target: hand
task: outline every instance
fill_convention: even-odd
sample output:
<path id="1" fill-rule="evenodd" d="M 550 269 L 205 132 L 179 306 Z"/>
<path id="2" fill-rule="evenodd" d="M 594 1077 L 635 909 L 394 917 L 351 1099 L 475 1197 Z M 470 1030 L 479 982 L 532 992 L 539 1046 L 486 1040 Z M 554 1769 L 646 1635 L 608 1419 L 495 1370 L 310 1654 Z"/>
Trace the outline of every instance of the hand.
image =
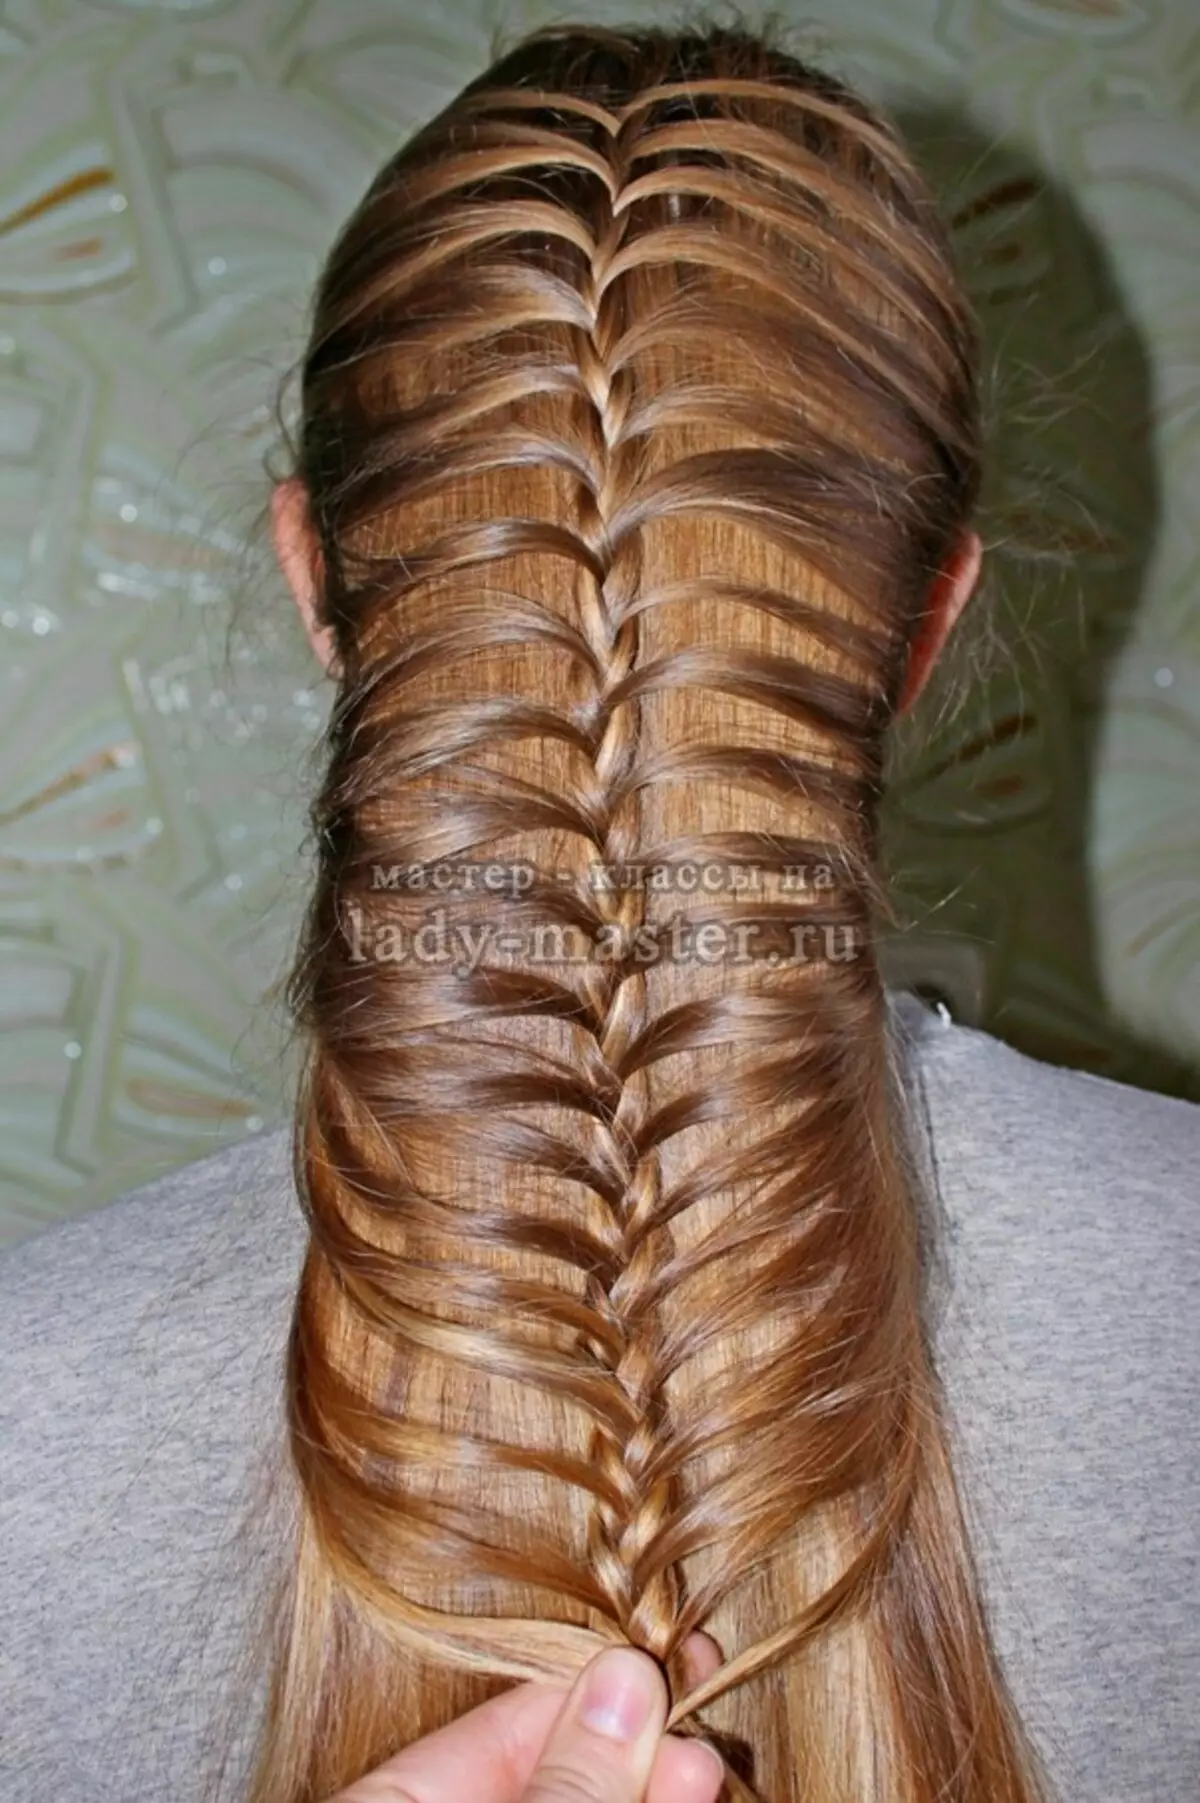
<path id="1" fill-rule="evenodd" d="M 629 1649 L 610 1649 L 591 1661 L 568 1693 L 558 1686 L 529 1683 L 511 1689 L 408 1748 L 333 1799 L 331 1803 L 715 1803 L 723 1780 L 723 1765 L 713 1749 L 702 1743 L 662 1734 L 668 1707 L 666 1686 L 653 1660 Z M 694 1683 L 714 1669 L 721 1658 L 713 1643 L 698 1634 L 688 1644 Z"/>

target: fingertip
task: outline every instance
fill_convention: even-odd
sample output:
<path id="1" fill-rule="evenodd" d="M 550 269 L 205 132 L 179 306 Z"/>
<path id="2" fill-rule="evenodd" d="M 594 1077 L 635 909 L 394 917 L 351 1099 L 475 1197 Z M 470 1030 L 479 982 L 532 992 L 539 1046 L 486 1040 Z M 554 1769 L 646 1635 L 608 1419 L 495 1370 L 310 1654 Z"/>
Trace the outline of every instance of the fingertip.
<path id="1" fill-rule="evenodd" d="M 683 1647 L 684 1665 L 689 1688 L 695 1688 L 712 1677 L 724 1662 L 724 1654 L 718 1642 L 707 1632 L 696 1630 L 689 1635 Z"/>
<path id="2" fill-rule="evenodd" d="M 647 1803 L 716 1803 L 725 1779 L 724 1762 L 714 1748 L 704 1741 L 671 1735 L 665 1738 L 659 1748 L 647 1797 Z"/>

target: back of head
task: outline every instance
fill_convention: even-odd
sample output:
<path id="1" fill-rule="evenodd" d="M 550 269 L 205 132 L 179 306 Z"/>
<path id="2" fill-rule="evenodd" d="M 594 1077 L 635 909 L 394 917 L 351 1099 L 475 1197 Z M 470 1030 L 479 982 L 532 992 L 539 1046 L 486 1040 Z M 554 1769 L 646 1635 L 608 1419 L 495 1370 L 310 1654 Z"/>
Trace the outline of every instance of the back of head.
<path id="1" fill-rule="evenodd" d="M 968 519 L 979 475 L 972 328 L 929 197 L 890 127 L 840 84 L 745 33 L 552 29 L 527 40 L 461 95 L 383 170 L 336 243 L 321 281 L 305 370 L 301 456 L 340 678 L 317 812 L 320 870 L 293 992 L 311 1052 L 298 1118 L 296 1167 L 313 1228 L 291 1343 L 288 1398 L 304 1516 L 255 1796 L 258 1803 L 316 1802 L 515 1676 L 567 1675 L 607 1640 L 648 1648 L 671 1675 L 675 1721 L 704 1727 L 769 1803 L 1032 1803 L 1038 1787 L 997 1673 L 970 1565 L 924 1336 L 914 1208 L 888 1066 L 885 998 L 870 939 L 881 747 L 932 574 Z M 719 1639 L 727 1663 L 689 1694 L 680 1649 L 697 1626 Z"/>

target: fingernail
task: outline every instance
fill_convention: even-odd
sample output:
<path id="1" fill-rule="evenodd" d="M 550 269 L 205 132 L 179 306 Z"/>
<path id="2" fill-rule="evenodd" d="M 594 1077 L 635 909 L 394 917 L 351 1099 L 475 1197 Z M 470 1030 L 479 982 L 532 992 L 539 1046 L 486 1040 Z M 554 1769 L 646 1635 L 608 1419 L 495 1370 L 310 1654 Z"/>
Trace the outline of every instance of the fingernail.
<path id="1" fill-rule="evenodd" d="M 662 1679 L 652 1661 L 633 1651 L 615 1649 L 601 1655 L 586 1675 L 579 1719 L 593 1731 L 615 1741 L 626 1743 L 635 1741 L 646 1728 L 655 1712 L 664 1710 L 665 1690 Z"/>

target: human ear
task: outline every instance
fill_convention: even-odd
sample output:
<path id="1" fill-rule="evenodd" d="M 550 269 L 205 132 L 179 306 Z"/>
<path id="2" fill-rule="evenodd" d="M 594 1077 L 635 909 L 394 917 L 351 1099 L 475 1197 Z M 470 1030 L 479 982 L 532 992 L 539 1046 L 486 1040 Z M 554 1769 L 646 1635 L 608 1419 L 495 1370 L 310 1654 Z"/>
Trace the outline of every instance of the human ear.
<path id="1" fill-rule="evenodd" d="M 923 612 L 910 647 L 908 663 L 896 711 L 902 713 L 912 706 L 924 687 L 940 652 L 975 587 L 982 560 L 982 545 L 978 533 L 969 531 L 962 534 L 940 568 L 931 585 Z"/>
<path id="2" fill-rule="evenodd" d="M 300 478 L 290 478 L 277 484 L 271 493 L 271 532 L 276 557 L 301 617 L 310 645 L 326 674 L 336 675 L 336 650 L 333 630 L 320 622 L 322 563 L 320 547 L 308 513 L 307 491 Z"/>

